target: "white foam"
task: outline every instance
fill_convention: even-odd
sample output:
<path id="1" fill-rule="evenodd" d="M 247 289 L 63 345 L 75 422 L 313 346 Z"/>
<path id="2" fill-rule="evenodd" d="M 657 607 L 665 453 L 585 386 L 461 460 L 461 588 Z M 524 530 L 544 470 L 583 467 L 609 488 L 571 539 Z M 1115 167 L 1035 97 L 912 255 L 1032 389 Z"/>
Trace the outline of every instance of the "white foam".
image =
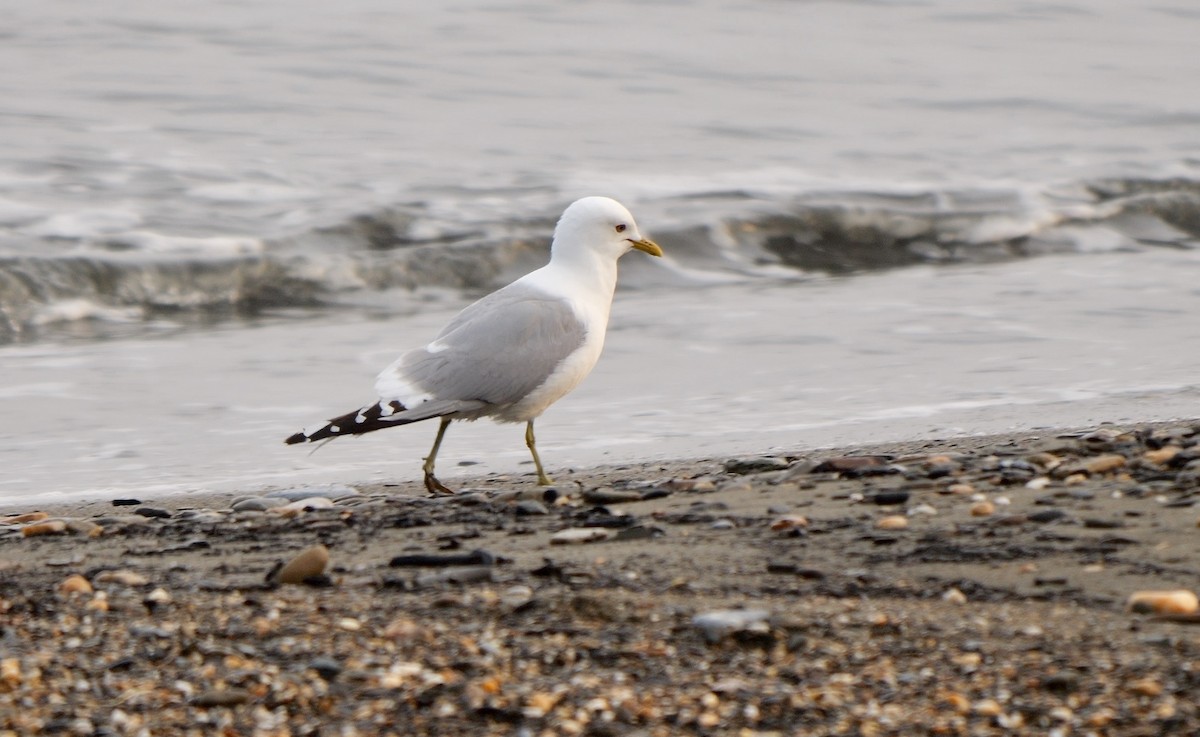
<path id="1" fill-rule="evenodd" d="M 86 299 L 79 298 L 54 302 L 42 306 L 30 320 L 31 324 L 40 326 L 91 319 L 117 323 L 129 323 L 141 320 L 142 314 L 140 308 L 132 307 L 119 308 L 101 305 Z"/>
<path id="2" fill-rule="evenodd" d="M 153 254 L 168 255 L 209 256 L 217 257 L 261 254 L 265 248 L 262 240 L 257 238 L 229 236 L 195 237 L 169 235 L 147 231 L 134 231 L 121 234 L 120 240 L 122 244 L 131 246 L 141 252 Z"/>
<path id="3" fill-rule="evenodd" d="M 312 190 L 299 188 L 286 185 L 245 182 L 226 183 L 203 185 L 188 190 L 187 194 L 192 197 L 214 201 L 234 203 L 271 203 L 290 202 L 315 198 L 319 195 Z"/>
<path id="4" fill-rule="evenodd" d="M 68 212 L 61 212 L 50 216 L 26 228 L 25 233 L 50 238 L 81 239 L 122 232 L 142 224 L 142 216 L 133 211 L 116 209 L 85 209 Z"/>

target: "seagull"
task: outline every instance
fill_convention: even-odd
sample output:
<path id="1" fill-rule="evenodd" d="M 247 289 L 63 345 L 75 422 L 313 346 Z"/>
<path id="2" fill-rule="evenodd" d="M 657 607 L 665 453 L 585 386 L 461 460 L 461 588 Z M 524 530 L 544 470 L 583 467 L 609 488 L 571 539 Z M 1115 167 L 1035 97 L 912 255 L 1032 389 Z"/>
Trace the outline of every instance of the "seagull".
<path id="1" fill-rule="evenodd" d="M 375 386 L 379 401 L 332 419 L 314 432 L 298 432 L 285 439 L 287 444 L 323 441 L 438 418 L 439 425 L 432 448 L 423 465 L 425 487 L 433 495 L 454 494 L 435 476 L 435 461 L 450 422 L 488 417 L 500 423 L 526 423 L 525 441 L 535 465 L 540 486 L 551 485 L 535 446 L 534 419 L 572 390 L 591 372 L 602 351 L 618 272 L 617 259 L 632 249 L 661 258 L 661 247 L 641 235 L 631 213 L 617 201 L 606 197 L 586 197 L 569 204 L 555 227 L 549 263 L 466 307 L 426 346 L 406 352 L 379 374 Z"/>

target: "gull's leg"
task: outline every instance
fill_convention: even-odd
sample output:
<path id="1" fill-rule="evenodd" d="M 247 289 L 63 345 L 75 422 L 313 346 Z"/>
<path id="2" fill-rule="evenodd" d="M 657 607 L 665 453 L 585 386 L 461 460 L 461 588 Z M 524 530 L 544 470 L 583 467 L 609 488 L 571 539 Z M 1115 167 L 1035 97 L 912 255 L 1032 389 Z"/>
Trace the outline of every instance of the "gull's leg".
<path id="1" fill-rule="evenodd" d="M 434 474 L 435 461 L 442 441 L 451 419 L 442 417 L 440 423 L 433 446 L 428 456 L 424 460 L 423 468 L 424 474 L 424 485 L 431 494 L 438 495 L 454 494 L 455 492 L 441 483 Z"/>
<path id="2" fill-rule="evenodd" d="M 536 448 L 536 444 L 533 426 L 533 420 L 527 421 L 527 428 L 525 436 L 526 444 L 530 451 L 537 470 L 539 485 L 546 486 L 551 485 L 553 482 L 545 473 Z"/>

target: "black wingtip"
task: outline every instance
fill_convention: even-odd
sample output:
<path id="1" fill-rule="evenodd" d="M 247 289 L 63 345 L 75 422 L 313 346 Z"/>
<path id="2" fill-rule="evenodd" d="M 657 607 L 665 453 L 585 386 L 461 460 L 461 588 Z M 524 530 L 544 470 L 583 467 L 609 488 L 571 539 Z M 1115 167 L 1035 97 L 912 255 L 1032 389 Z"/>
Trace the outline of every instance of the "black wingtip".
<path id="1" fill-rule="evenodd" d="M 308 439 L 304 432 L 297 432 L 286 439 L 285 444 L 291 445 L 306 442 Z"/>

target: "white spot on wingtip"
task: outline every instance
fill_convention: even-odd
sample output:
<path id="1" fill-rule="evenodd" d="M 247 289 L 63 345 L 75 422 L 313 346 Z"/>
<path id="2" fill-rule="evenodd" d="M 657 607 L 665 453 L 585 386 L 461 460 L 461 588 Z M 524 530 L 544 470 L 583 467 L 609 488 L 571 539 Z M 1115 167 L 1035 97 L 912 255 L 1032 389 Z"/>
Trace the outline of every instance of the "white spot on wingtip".
<path id="1" fill-rule="evenodd" d="M 331 425 L 329 429 L 333 433 L 338 433 L 341 431 L 338 425 Z"/>

